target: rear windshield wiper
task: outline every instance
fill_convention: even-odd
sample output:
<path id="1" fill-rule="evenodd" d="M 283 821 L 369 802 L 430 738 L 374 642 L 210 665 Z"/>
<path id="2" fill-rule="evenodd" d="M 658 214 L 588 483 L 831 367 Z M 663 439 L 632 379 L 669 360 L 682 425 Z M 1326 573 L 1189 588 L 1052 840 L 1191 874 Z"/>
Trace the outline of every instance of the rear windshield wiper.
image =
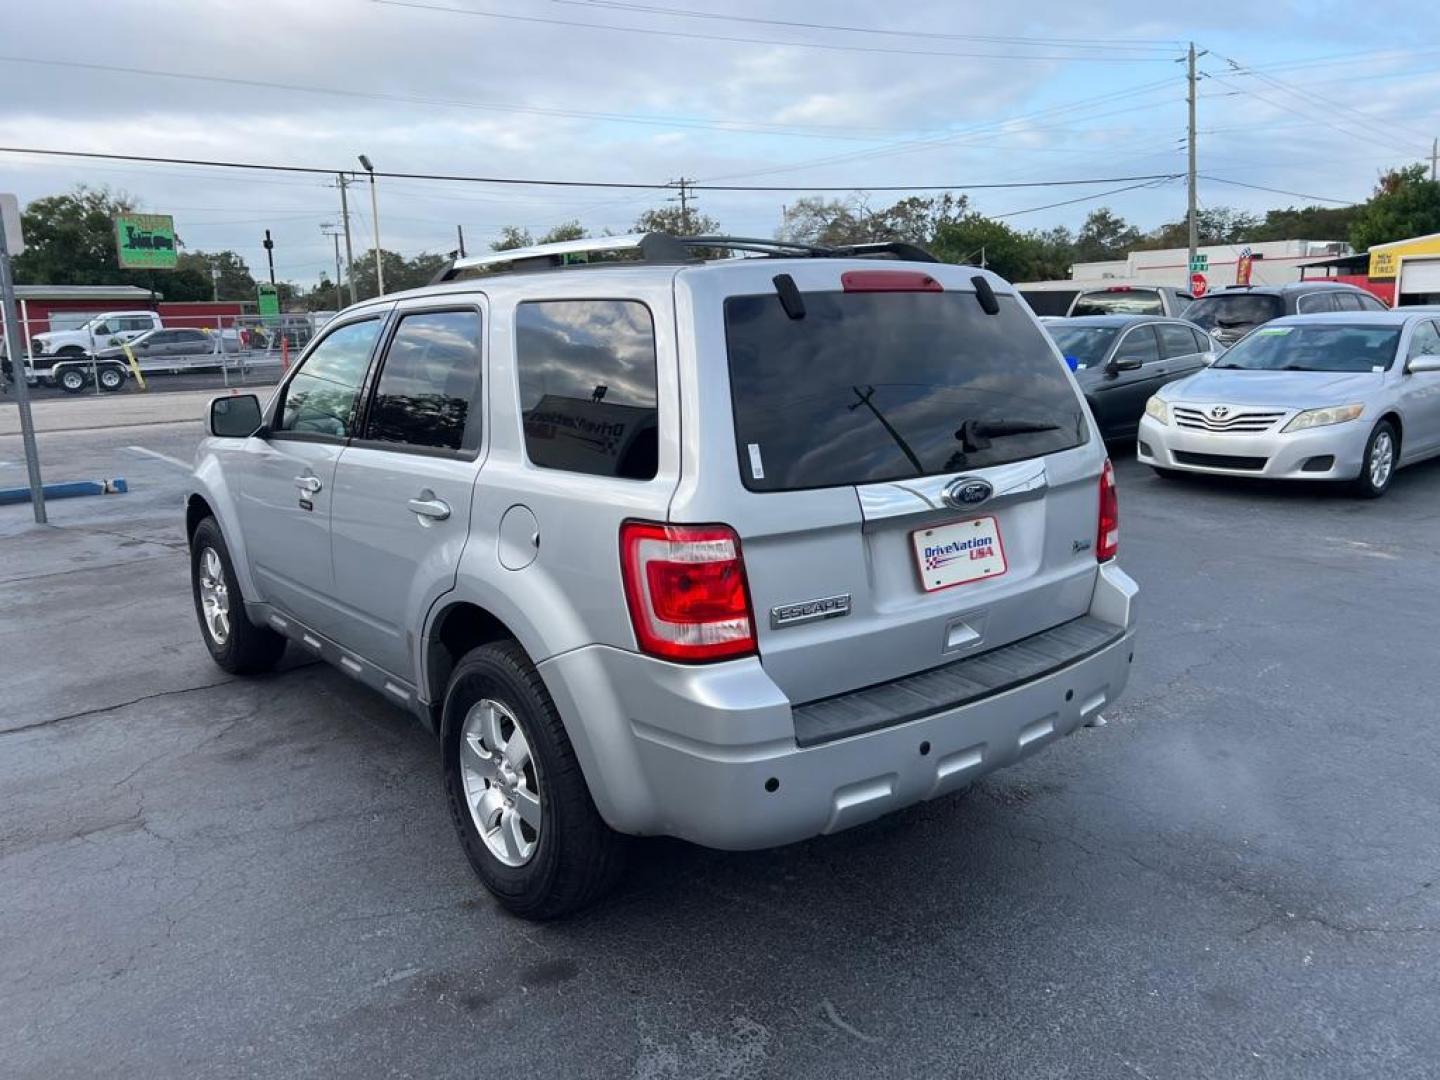
<path id="1" fill-rule="evenodd" d="M 955 432 L 955 438 L 960 441 L 963 449 L 968 453 L 988 449 L 992 438 L 1016 435 L 1031 434 L 1060 430 L 1060 424 L 1048 422 L 1017 420 L 986 420 L 972 419 L 964 422 Z"/>

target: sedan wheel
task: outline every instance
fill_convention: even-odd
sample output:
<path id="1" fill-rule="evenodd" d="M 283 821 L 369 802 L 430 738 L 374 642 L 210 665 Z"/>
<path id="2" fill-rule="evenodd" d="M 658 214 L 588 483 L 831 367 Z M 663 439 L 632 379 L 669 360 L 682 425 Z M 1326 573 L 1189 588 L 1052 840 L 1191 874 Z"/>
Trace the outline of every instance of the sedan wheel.
<path id="1" fill-rule="evenodd" d="M 1351 484 L 1355 495 L 1366 498 L 1378 498 L 1386 492 L 1393 478 L 1398 461 L 1399 441 L 1397 433 L 1391 422 L 1387 420 L 1377 425 L 1371 434 L 1366 446 L 1359 477 Z"/>

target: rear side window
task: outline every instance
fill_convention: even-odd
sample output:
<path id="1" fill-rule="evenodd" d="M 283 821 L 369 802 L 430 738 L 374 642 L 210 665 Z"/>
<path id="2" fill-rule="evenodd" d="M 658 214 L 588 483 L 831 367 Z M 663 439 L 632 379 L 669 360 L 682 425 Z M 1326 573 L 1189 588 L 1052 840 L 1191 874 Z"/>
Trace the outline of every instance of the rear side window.
<path id="1" fill-rule="evenodd" d="M 1196 338 L 1189 328 L 1173 324 L 1161 324 L 1158 328 L 1164 357 L 1170 358 L 1193 354 L 1203 350 L 1196 347 Z"/>
<path id="2" fill-rule="evenodd" d="M 1077 297 L 1070 314 L 1074 316 L 1109 314 L 1164 314 L 1163 296 L 1156 290 L 1146 289 L 1117 289 L 1084 293 Z"/>
<path id="3" fill-rule="evenodd" d="M 888 481 L 996 465 L 1076 447 L 1088 438 L 1082 407 L 1049 341 L 1013 296 L 998 296 L 999 313 L 987 316 L 972 292 L 874 293 L 806 292 L 804 319 L 788 318 L 776 293 L 731 297 L 725 303 L 726 340 L 741 479 L 751 491 L 781 491 Z"/>
<path id="4" fill-rule="evenodd" d="M 1362 310 L 1373 311 L 1385 311 L 1390 309 L 1374 295 L 1362 293 L 1357 295 Z"/>
<path id="5" fill-rule="evenodd" d="M 1297 301 L 1296 309 L 1298 314 L 1306 314 L 1330 312 L 1338 310 L 1335 295 L 1328 293 L 1313 293 L 1300 296 Z"/>
<path id="6" fill-rule="evenodd" d="M 307 357 L 286 388 L 276 430 L 342 438 L 350 436 L 359 391 L 380 326 L 379 320 L 371 319 L 340 327 L 325 337 Z"/>
<path id="7" fill-rule="evenodd" d="M 627 300 L 526 301 L 516 309 L 516 357 L 526 450 L 531 462 L 541 467 L 634 480 L 652 479 L 657 473 L 658 433 L 655 328 L 650 311 L 642 302 Z"/>
<path id="8" fill-rule="evenodd" d="M 407 313 L 401 320 L 389 345 L 366 423 L 364 439 L 432 449 L 459 450 L 466 444 L 465 435 L 480 374 L 481 317 L 476 310 Z"/>
<path id="9" fill-rule="evenodd" d="M 1280 298 L 1272 294 L 1230 293 L 1199 298 L 1185 310 L 1184 317 L 1207 331 L 1247 328 L 1278 318 L 1284 314 L 1284 306 Z"/>

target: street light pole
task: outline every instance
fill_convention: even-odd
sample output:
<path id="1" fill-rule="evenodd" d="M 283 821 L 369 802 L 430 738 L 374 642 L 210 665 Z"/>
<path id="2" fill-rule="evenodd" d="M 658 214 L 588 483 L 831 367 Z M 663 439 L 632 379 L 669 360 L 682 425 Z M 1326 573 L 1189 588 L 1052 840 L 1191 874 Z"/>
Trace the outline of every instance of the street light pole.
<path id="1" fill-rule="evenodd" d="M 383 295 L 385 291 L 381 253 L 381 248 L 378 215 L 378 200 L 373 165 L 365 154 L 360 154 L 359 160 L 369 177 L 372 200 L 372 221 L 374 233 L 374 256 L 376 269 L 378 294 Z"/>

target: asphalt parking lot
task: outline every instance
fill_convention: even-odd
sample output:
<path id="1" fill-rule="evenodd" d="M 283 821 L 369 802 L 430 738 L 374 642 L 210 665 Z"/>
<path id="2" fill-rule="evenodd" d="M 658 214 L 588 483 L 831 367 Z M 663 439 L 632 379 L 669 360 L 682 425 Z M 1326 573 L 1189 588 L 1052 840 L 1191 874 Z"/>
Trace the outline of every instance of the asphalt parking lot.
<path id="1" fill-rule="evenodd" d="M 33 527 L 27 506 L 0 507 L 0 1059 L 6 1076 L 827 1077 L 1434 1077 L 1440 1051 L 1440 743 L 1433 675 L 1440 566 L 1440 462 L 1400 472 L 1388 497 L 1372 504 L 1309 488 L 1166 482 L 1121 459 L 1122 563 L 1144 588 L 1141 635 L 1130 688 L 1103 728 L 1087 729 L 960 795 L 836 836 L 762 854 L 722 854 L 663 840 L 641 843 L 618 894 L 563 924 L 529 925 L 502 914 L 471 876 L 444 809 L 435 744 L 412 720 L 334 670 L 297 663 L 263 680 L 233 681 L 209 663 L 191 608 L 179 499 L 198 422 L 42 434 L 47 479 L 126 476 L 130 494 L 51 503 L 52 527 Z M 19 438 L 0 435 L 0 487 L 23 482 Z"/>

